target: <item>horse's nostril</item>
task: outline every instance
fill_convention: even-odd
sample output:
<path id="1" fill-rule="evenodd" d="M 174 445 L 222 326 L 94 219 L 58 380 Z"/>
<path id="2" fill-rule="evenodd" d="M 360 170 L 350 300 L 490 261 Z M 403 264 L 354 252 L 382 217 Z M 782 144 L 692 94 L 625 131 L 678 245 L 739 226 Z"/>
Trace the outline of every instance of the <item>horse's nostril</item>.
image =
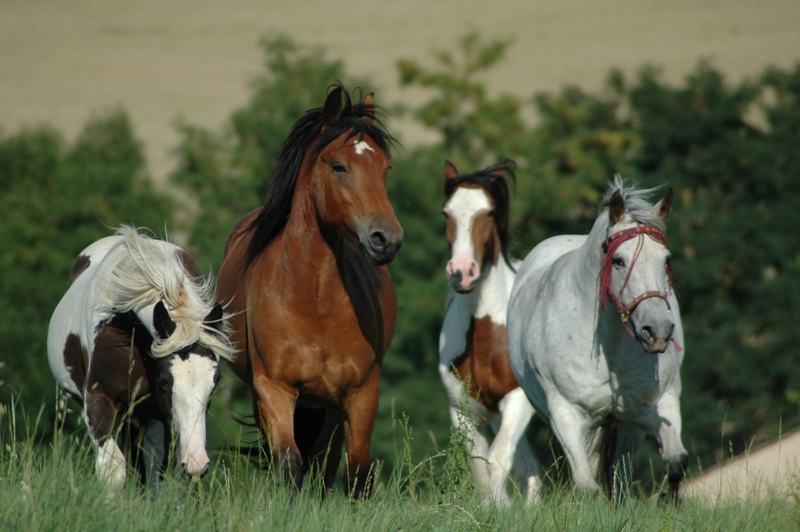
<path id="1" fill-rule="evenodd" d="M 641 331 L 641 337 L 648 343 L 653 343 L 655 336 L 653 333 L 652 327 L 650 326 L 644 326 Z"/>
<path id="2" fill-rule="evenodd" d="M 382 251 L 386 247 L 388 240 L 386 233 L 380 230 L 376 230 L 371 232 L 369 238 L 370 245 L 374 250 L 378 251 Z"/>

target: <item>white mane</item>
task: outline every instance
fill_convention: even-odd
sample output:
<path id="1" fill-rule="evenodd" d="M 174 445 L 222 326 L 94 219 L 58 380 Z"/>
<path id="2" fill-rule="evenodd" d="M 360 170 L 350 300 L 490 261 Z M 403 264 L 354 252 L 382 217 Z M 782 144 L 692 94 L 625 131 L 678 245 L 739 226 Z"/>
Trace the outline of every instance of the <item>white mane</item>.
<path id="1" fill-rule="evenodd" d="M 223 316 L 221 334 L 203 323 L 204 318 L 210 313 L 214 305 L 212 278 L 194 278 L 186 272 L 178 254 L 181 249 L 169 242 L 150 238 L 141 234 L 134 227 L 122 226 L 117 232 L 123 239 L 119 246 L 125 248 L 119 261 L 104 277 L 102 282 L 105 292 L 111 295 L 109 313 L 135 311 L 162 301 L 168 310 L 170 317 L 175 323 L 177 329 L 166 339 L 154 338 L 151 355 L 155 358 L 162 358 L 198 342 L 221 357 L 232 360 L 237 351 L 227 339 L 227 315 Z"/>
<path id="2" fill-rule="evenodd" d="M 654 215 L 651 211 L 653 205 L 648 202 L 647 198 L 659 191 L 661 187 L 657 187 L 648 189 L 638 189 L 634 184 L 624 181 L 619 174 L 616 174 L 612 182 L 609 183 L 607 190 L 600 204 L 600 213 L 602 214 L 608 209 L 611 196 L 618 190 L 619 190 L 625 205 L 626 212 L 626 216 L 629 214 L 634 220 L 645 225 L 654 227 L 665 233 L 666 229 L 664 220 L 659 215 Z"/>

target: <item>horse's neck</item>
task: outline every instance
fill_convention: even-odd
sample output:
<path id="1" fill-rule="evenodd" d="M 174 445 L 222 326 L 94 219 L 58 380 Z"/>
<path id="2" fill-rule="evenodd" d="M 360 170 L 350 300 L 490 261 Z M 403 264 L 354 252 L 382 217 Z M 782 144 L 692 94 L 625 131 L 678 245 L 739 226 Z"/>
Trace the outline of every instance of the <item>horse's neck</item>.
<path id="1" fill-rule="evenodd" d="M 284 266 L 281 270 L 281 275 L 294 281 L 292 285 L 296 289 L 298 297 L 305 298 L 308 292 L 314 291 L 314 297 L 318 299 L 325 296 L 317 288 L 334 286 L 351 282 L 355 283 L 374 277 L 376 268 L 366 260 L 358 246 L 346 241 L 333 230 L 322 227 L 319 222 L 313 200 L 308 193 L 296 192 L 288 222 L 281 235 L 282 243 L 281 258 Z M 353 286 L 344 286 L 349 291 Z"/>
<path id="2" fill-rule="evenodd" d="M 611 343 L 618 345 L 623 341 L 624 329 L 620 324 L 619 314 L 613 304 L 603 310 L 600 298 L 600 278 L 604 257 L 602 244 L 606 236 L 608 224 L 606 216 L 600 215 L 596 221 L 586 240 L 581 247 L 577 249 L 572 261 L 568 268 L 568 275 L 575 294 L 587 303 L 583 306 L 594 318 L 594 327 L 596 331 L 604 331 L 615 339 Z"/>
<path id="3" fill-rule="evenodd" d="M 497 264 L 492 264 L 475 289 L 467 294 L 454 294 L 453 305 L 458 305 L 464 318 L 468 319 L 472 316 L 479 318 L 489 316 L 494 323 L 505 325 L 508 302 L 516 274 L 500 255 Z"/>

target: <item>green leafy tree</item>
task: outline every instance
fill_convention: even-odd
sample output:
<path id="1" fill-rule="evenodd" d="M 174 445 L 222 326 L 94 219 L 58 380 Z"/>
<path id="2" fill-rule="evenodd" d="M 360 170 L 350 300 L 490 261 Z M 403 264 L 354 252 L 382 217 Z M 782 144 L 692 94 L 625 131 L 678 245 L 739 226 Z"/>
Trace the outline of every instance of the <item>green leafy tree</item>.
<path id="1" fill-rule="evenodd" d="M 800 168 L 798 164 L 800 93 L 800 65 L 792 73 L 770 69 L 758 80 L 746 80 L 732 87 L 726 84 L 722 75 L 704 61 L 687 77 L 684 87 L 672 88 L 661 82 L 653 68 L 644 69 L 629 93 L 633 118 L 643 141 L 633 160 L 650 184 L 668 183 L 676 190 L 678 199 L 668 226 L 675 268 L 682 282 L 681 301 L 688 348 L 683 368 L 685 432 L 697 456 L 708 466 L 730 449 L 737 453 L 752 444 L 777 436 L 780 427 L 795 427 L 800 421 L 796 407 L 786 397 L 800 387 L 793 334 L 798 314 L 798 260 L 800 248 L 795 232 L 800 204 Z M 759 107 L 767 120 L 764 128 L 755 127 L 746 120 Z M 775 103 L 768 103 L 761 95 L 771 89 Z"/>
<path id="2" fill-rule="evenodd" d="M 121 222 L 146 227 L 162 233 L 171 221 L 171 202 L 162 194 L 155 191 L 144 173 L 144 159 L 141 145 L 134 137 L 128 116 L 123 111 L 115 111 L 89 121 L 73 146 L 67 148 L 61 136 L 54 130 L 44 127 L 28 129 L 0 139 L 0 213 L 0 240 L 4 243 L 0 251 L 0 307 L 10 310 L 0 324 L 0 334 L 4 339 L 0 354 L 0 378 L 5 384 L 0 390 L 0 400 L 8 402 L 12 393 L 19 394 L 29 408 L 34 409 L 43 401 L 52 406 L 56 386 L 48 367 L 46 342 L 49 319 L 56 305 L 67 289 L 73 261 L 81 250 L 94 241 L 110 234 Z M 47 408 L 48 417 L 53 411 Z"/>
<path id="3" fill-rule="evenodd" d="M 191 251 L 203 268 L 218 269 L 222 262 L 224 245 L 228 235 L 240 218 L 265 202 L 274 162 L 293 124 L 309 109 L 322 104 L 329 86 L 339 79 L 349 87 L 370 86 L 363 80 L 346 75 L 341 61 L 327 60 L 321 48 L 302 48 L 283 35 L 273 35 L 262 39 L 260 44 L 265 56 L 265 73 L 252 81 L 250 87 L 253 96 L 245 107 L 234 112 L 222 131 L 216 132 L 185 123 L 176 124 L 183 138 L 176 151 L 178 158 L 178 169 L 171 177 L 172 182 L 186 189 L 197 203 L 198 211 L 191 225 L 189 245 Z"/>

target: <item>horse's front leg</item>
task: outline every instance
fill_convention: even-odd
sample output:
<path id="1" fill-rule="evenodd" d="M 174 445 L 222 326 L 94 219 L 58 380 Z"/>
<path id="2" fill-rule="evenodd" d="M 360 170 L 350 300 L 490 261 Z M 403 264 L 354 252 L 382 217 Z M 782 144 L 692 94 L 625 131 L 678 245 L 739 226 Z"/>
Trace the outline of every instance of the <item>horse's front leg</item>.
<path id="1" fill-rule="evenodd" d="M 256 403 L 256 412 L 262 432 L 268 441 L 273 462 L 273 467 L 279 481 L 288 482 L 293 489 L 298 490 L 302 487 L 303 475 L 303 460 L 294 438 L 294 413 L 296 405 L 296 395 L 291 391 L 275 385 L 266 376 L 255 376 L 253 382 L 257 398 Z"/>
<path id="2" fill-rule="evenodd" d="M 120 422 L 121 406 L 111 399 L 98 386 L 86 392 L 84 415 L 86 424 L 97 451 L 96 464 L 96 473 L 101 482 L 105 483 L 109 490 L 108 496 L 111 497 L 124 486 L 126 475 L 126 460 L 115 439 L 115 434 Z"/>
<path id="3" fill-rule="evenodd" d="M 343 477 L 345 493 L 356 498 L 367 498 L 371 496 L 374 482 L 374 473 L 370 459 L 370 442 L 377 413 L 379 390 L 380 367 L 375 364 L 366 380 L 360 387 L 349 391 L 344 404 L 346 419 L 344 423 L 344 434 L 347 451 Z"/>
<path id="4" fill-rule="evenodd" d="M 489 451 L 489 466 L 491 493 L 492 499 L 497 502 L 508 502 L 508 496 L 506 490 L 506 482 L 512 466 L 516 462 L 515 457 L 520 457 L 519 463 L 524 471 L 518 468 L 517 472 L 520 482 L 520 488 L 527 496 L 527 502 L 531 502 L 537 498 L 540 485 L 539 472 L 539 464 L 526 442 L 524 449 L 521 444 L 524 439 L 524 433 L 533 415 L 534 411 L 522 388 L 517 388 L 506 395 L 500 402 L 500 409 L 502 416 L 499 429 Z M 527 454 L 523 459 L 522 453 Z"/>
<path id="5" fill-rule="evenodd" d="M 469 462 L 472 478 L 478 493 L 485 498 L 490 497 L 490 477 L 488 467 L 489 445 L 486 433 L 486 416 L 477 410 L 484 408 L 479 405 L 467 405 L 466 412 L 464 405 L 451 406 L 450 411 L 452 426 L 464 437 L 464 447 L 469 456 Z"/>
<path id="6" fill-rule="evenodd" d="M 145 469 L 146 478 L 152 492 L 155 493 L 159 483 L 162 480 L 161 475 L 166 465 L 167 439 L 164 423 L 155 419 L 149 421 L 145 428 L 143 439 L 143 445 Z"/>
<path id="7" fill-rule="evenodd" d="M 669 487 L 668 497 L 671 502 L 678 502 L 680 483 L 688 466 L 688 454 L 681 441 L 681 420 L 679 398 L 672 392 L 667 392 L 659 401 L 656 408 L 656 413 L 653 417 L 652 435 L 658 439 L 661 445 L 664 465 Z"/>
<path id="8" fill-rule="evenodd" d="M 556 393 L 550 393 L 547 397 L 547 403 L 551 426 L 565 453 L 570 467 L 573 486 L 576 491 L 585 493 L 591 496 L 596 496 L 602 490 L 594 478 L 587 450 L 587 438 L 594 425 L 585 412 Z"/>

